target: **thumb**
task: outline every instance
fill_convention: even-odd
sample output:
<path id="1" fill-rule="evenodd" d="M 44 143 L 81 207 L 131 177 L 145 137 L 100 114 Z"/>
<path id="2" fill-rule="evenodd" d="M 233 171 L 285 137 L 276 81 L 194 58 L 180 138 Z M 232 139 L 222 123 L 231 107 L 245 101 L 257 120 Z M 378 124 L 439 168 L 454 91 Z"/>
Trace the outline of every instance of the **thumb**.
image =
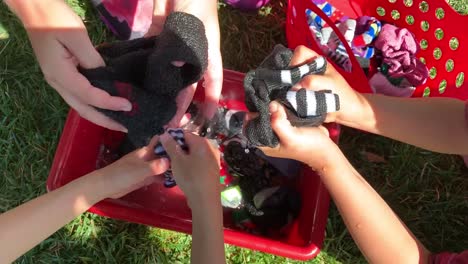
<path id="1" fill-rule="evenodd" d="M 294 129 L 288 119 L 284 107 L 277 102 L 271 102 L 269 108 L 271 116 L 270 119 L 271 121 L 271 125 L 273 130 L 279 138 L 280 140 L 284 142 L 289 137 L 295 133 Z"/>
<path id="2" fill-rule="evenodd" d="M 173 160 L 177 159 L 178 156 L 181 155 L 182 151 L 174 139 L 173 139 L 167 132 L 160 136 L 161 143 L 171 159 Z"/>
<path id="3" fill-rule="evenodd" d="M 104 61 L 91 42 L 87 33 L 85 29 L 73 29 L 72 32 L 67 32 L 64 37 L 60 40 L 63 44 L 73 55 L 77 60 L 80 66 L 86 69 L 95 68 L 100 67 L 105 65 Z"/>
<path id="4" fill-rule="evenodd" d="M 168 159 L 166 158 L 159 158 L 161 159 L 156 159 L 149 162 L 149 166 L 153 175 L 158 175 L 162 174 L 168 170 L 170 165 L 170 163 Z"/>
<path id="5" fill-rule="evenodd" d="M 209 59 L 209 64 L 207 69 L 204 75 L 204 80 L 203 84 L 205 91 L 205 101 L 203 110 L 205 118 L 211 119 L 214 115 L 216 111 L 221 94 L 223 83 L 223 71 L 222 64 L 221 55 L 218 51 L 216 52 L 212 52 L 216 54 L 214 55 L 210 54 Z"/>
<path id="6" fill-rule="evenodd" d="M 153 10 L 152 22 L 148 32 L 144 35 L 147 36 L 152 36 L 159 35 L 161 32 L 164 26 L 165 21 L 167 16 L 170 12 L 171 4 L 169 1 L 154 1 Z"/>

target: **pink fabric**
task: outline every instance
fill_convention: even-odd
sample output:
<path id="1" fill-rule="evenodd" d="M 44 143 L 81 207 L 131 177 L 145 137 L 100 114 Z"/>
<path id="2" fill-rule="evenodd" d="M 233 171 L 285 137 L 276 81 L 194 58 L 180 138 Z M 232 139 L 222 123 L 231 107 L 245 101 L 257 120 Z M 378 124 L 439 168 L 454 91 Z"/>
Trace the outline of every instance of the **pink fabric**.
<path id="1" fill-rule="evenodd" d="M 375 43 L 375 48 L 382 52 L 383 62 L 389 66 L 389 76 L 394 78 L 403 77 L 407 79 L 413 86 L 418 86 L 424 84 L 428 77 L 428 69 L 415 55 L 418 49 L 418 45 L 412 33 L 405 28 L 398 28 L 389 24 L 385 24 L 382 29 Z"/>
<path id="2" fill-rule="evenodd" d="M 369 83 L 374 93 L 390 96 L 401 97 L 411 97 L 415 90 L 415 87 L 410 85 L 407 80 L 403 80 L 400 86 L 396 86 L 391 83 L 381 72 L 376 72 L 369 81 Z"/>
<path id="3" fill-rule="evenodd" d="M 132 31 L 147 32 L 151 24 L 152 20 L 153 0 L 140 0 L 136 1 L 120 0 L 102 0 L 101 4 L 102 3 L 108 12 L 117 18 L 121 21 L 126 21 L 129 25 Z"/>
<path id="4" fill-rule="evenodd" d="M 432 264 L 468 264 L 468 250 L 466 250 L 460 253 L 453 253 L 445 252 L 436 254 L 431 256 L 429 263 Z"/>

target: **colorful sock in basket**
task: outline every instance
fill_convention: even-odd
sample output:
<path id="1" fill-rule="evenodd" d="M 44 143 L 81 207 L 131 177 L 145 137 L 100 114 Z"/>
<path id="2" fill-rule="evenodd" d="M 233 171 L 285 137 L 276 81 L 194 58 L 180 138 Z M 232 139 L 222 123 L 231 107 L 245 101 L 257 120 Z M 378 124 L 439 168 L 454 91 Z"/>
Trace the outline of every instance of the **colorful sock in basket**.
<path id="1" fill-rule="evenodd" d="M 348 17 L 344 16 L 344 13 L 339 10 L 325 0 L 312 0 L 312 2 L 324 12 L 330 19 L 333 23 L 336 23 L 344 20 Z M 324 20 L 319 16 L 316 13 L 312 12 L 311 15 L 312 17 L 320 28 L 327 27 L 328 25 L 325 20 Z"/>
<path id="2" fill-rule="evenodd" d="M 136 148 L 145 146 L 154 135 L 158 135 L 164 133 L 164 127 L 176 113 L 177 105 L 175 100 L 179 92 L 187 86 L 200 80 L 207 66 L 208 46 L 202 21 L 192 15 L 175 11 L 167 17 L 162 33 L 158 36 L 150 38 L 144 38 L 101 45 L 98 50 L 106 62 L 106 66 L 93 69 L 80 69 L 81 73 L 90 81 L 92 85 L 104 90 L 114 96 L 126 97 L 133 105 L 133 109 L 129 112 L 108 110 L 97 108 L 97 110 L 126 127 L 129 131 L 127 135 Z M 173 66 L 172 61 L 184 61 L 185 65 L 181 67 Z"/>
<path id="3" fill-rule="evenodd" d="M 344 54 L 336 52 L 336 48 L 339 44 L 335 43 L 329 46 L 330 35 L 334 31 L 330 28 L 322 28 L 318 25 L 317 25 L 315 21 L 312 17 L 313 14 L 316 15 L 315 13 L 308 9 L 306 9 L 306 14 L 308 21 L 309 29 L 325 55 L 331 60 L 346 71 L 350 72 L 352 67 L 351 62 L 346 52 Z M 338 38 L 338 42 L 341 43 Z M 344 47 L 341 48 L 344 49 Z"/>
<path id="4" fill-rule="evenodd" d="M 354 47 L 361 48 L 366 47 L 374 41 L 379 34 L 381 30 L 381 22 L 376 19 L 376 18 L 368 16 L 362 16 L 356 19 L 356 31 L 355 33 L 356 35 L 353 40 L 352 45 Z"/>
<path id="5" fill-rule="evenodd" d="M 325 38 L 322 33 L 323 33 L 319 28 L 319 27 L 312 18 L 312 10 L 306 9 L 307 22 L 309 26 L 309 29 L 315 39 L 322 51 L 329 59 L 342 68 L 346 71 L 350 72 L 352 67 L 347 53 L 345 56 L 338 53 L 327 46 L 328 38 L 329 40 L 330 35 Z"/>
<path id="6" fill-rule="evenodd" d="M 184 137 L 184 133 L 182 129 L 178 128 L 179 129 L 168 129 L 167 132 L 181 148 L 183 151 L 188 152 L 189 148 L 186 142 Z M 170 188 L 176 186 L 176 183 L 174 177 L 173 179 L 172 170 L 170 169 L 164 173 L 165 180 L 164 182 L 164 186 L 168 188 Z M 154 154 L 159 157 L 161 157 L 170 158 L 161 143 L 159 143 L 155 146 L 154 150 Z"/>
<path id="7" fill-rule="evenodd" d="M 381 23 L 375 18 L 366 16 L 360 17 L 356 20 L 347 18 L 348 17 L 334 15 L 335 20 L 333 20 L 355 55 L 362 58 L 369 59 L 373 57 L 375 53 L 375 49 L 370 45 L 378 35 L 381 29 Z M 340 67 L 349 72 L 350 72 L 352 67 L 345 47 L 331 27 L 325 24 L 323 19 L 311 10 L 307 9 L 305 10 L 308 25 L 310 30 L 315 37 L 317 42 L 320 43 L 323 52 Z M 330 10 L 330 4 L 323 1 L 316 1 L 319 7 L 323 6 L 326 10 Z M 337 13 L 336 9 L 332 7 L 333 13 Z"/>
<path id="8" fill-rule="evenodd" d="M 259 113 L 259 116 L 251 120 L 246 124 L 245 135 L 251 144 L 255 146 L 265 146 L 274 147 L 279 143 L 277 137 L 272 130 L 270 122 L 269 105 L 271 101 L 277 100 L 281 103 L 287 106 L 288 118 L 293 125 L 308 126 L 319 126 L 324 120 L 325 116 L 324 112 L 339 108 L 338 98 L 335 96 L 333 102 L 328 101 L 323 91 L 312 94 L 308 94 L 302 91 L 297 93 L 304 96 L 297 98 L 290 93 L 290 97 L 288 98 L 288 92 L 292 86 L 298 82 L 305 76 L 311 74 L 323 74 L 326 69 L 326 61 L 322 56 L 309 63 L 296 67 L 289 67 L 293 52 L 281 45 L 277 45 L 271 54 L 262 62 L 258 68 L 247 73 L 244 80 L 245 96 L 245 102 L 249 111 Z M 317 115 L 306 115 L 310 113 L 314 113 Z M 295 99 L 296 101 L 289 101 L 288 99 Z M 300 117 L 297 111 L 300 111 Z"/>
<path id="9" fill-rule="evenodd" d="M 355 35 L 356 25 L 356 20 L 352 19 L 348 19 L 342 23 L 336 24 L 339 31 L 344 37 L 344 38 L 349 46 L 352 47 L 352 45 L 353 39 Z M 327 44 L 332 50 L 336 50 L 339 49 L 347 55 L 346 48 L 345 50 L 344 46 L 336 33 L 333 31 L 330 35 L 330 37 L 327 43 Z"/>

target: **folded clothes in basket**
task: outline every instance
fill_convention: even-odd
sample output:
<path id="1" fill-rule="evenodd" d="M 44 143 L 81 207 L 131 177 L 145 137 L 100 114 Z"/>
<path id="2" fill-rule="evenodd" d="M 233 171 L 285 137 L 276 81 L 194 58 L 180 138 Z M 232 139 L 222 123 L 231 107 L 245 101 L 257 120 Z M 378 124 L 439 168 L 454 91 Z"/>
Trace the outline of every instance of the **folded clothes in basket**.
<path id="1" fill-rule="evenodd" d="M 99 111 L 128 128 L 128 136 L 134 147 L 141 147 L 147 144 L 154 135 L 162 134 L 165 126 L 176 113 L 177 107 L 175 99 L 180 91 L 201 78 L 207 66 L 207 54 L 208 46 L 203 23 L 193 15 L 179 12 L 174 12 L 167 17 L 163 30 L 160 35 L 150 38 L 143 38 L 127 41 L 116 42 L 99 46 L 98 50 L 106 62 L 106 66 L 93 69 L 80 69 L 83 75 L 96 87 L 104 90 L 114 96 L 126 97 L 133 105 L 131 112 L 105 110 L 98 108 Z M 181 67 L 173 65 L 174 60 L 186 63 Z"/>

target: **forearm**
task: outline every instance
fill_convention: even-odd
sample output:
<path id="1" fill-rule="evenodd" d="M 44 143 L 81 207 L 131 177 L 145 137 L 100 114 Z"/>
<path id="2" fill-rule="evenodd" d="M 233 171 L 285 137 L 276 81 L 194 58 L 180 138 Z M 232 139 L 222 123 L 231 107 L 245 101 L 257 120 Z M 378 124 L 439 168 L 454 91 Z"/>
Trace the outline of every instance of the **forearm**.
<path id="1" fill-rule="evenodd" d="M 76 180 L 58 189 L 39 197 L 0 215 L 0 263 L 10 263 L 23 254 L 48 237 L 77 216 L 84 212 L 101 199 L 96 194 L 98 185 L 90 178 L 95 175 L 90 175 Z"/>
<path id="2" fill-rule="evenodd" d="M 427 259 L 428 253 L 376 191 L 368 184 L 346 159 L 339 150 L 335 150 L 331 165 L 318 170 L 322 180 L 332 197 L 350 233 L 363 254 L 370 263 L 426 263 Z"/>
<path id="3" fill-rule="evenodd" d="M 33 0 L 5 0 L 5 2 L 9 7 L 13 13 L 15 13 L 22 22 L 26 29 L 47 30 L 56 29 L 57 25 L 54 21 L 67 21 L 71 19 L 76 19 L 75 17 L 71 18 L 67 12 L 63 12 L 64 8 L 68 9 L 70 8 L 64 0 L 39 0 L 41 1 Z M 64 23 L 61 29 L 67 29 L 69 30 L 74 28 L 76 23 L 76 29 L 82 22 L 78 20 L 73 24 L 73 28 L 69 23 Z"/>
<path id="4" fill-rule="evenodd" d="M 183 0 L 174 0 L 174 4 L 173 9 L 175 11 L 180 11 L 184 12 L 189 13 L 203 20 L 204 19 L 206 19 L 202 16 L 207 13 L 205 9 L 209 9 L 208 13 L 217 17 L 217 1 L 215 0 L 189 0 L 191 1 Z M 156 3 L 159 0 L 155 0 Z M 203 8 L 199 7 L 203 6 Z"/>
<path id="5" fill-rule="evenodd" d="M 195 264 L 212 263 L 214 264 L 225 263 L 225 261 L 223 227 L 223 221 L 222 210 L 219 197 L 213 202 L 213 198 L 205 203 L 200 203 L 198 207 L 194 210 L 192 210 L 192 248 L 191 263 Z"/>
<path id="6" fill-rule="evenodd" d="M 45 13 L 44 14 L 44 10 L 38 7 L 46 5 L 49 0 L 33 1 L 35 0 L 5 0 L 5 3 L 9 6 L 10 10 L 18 16 L 26 27 L 30 22 L 38 19 L 47 17 L 49 15 Z"/>
<path id="7" fill-rule="evenodd" d="M 468 127 L 465 117 L 465 106 L 464 102 L 456 99 L 446 98 L 400 98 L 370 94 L 364 95 L 362 116 L 357 116 L 352 120 L 338 120 L 341 124 L 384 136 L 426 149 L 437 152 L 452 154 L 468 155 Z"/>

